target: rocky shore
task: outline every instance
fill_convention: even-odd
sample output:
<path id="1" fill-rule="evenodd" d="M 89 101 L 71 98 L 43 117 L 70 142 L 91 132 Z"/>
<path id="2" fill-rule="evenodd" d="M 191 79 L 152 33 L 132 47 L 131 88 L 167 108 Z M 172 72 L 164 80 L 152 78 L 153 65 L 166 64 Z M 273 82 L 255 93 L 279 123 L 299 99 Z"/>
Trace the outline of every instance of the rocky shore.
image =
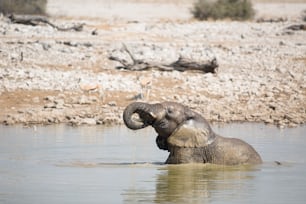
<path id="1" fill-rule="evenodd" d="M 76 23 L 85 23 L 83 31 L 59 31 L 47 25 L 32 26 L 12 23 L 3 15 L 0 19 L 0 87 L 0 123 L 5 124 L 42 124 L 65 123 L 75 125 L 122 124 L 122 112 L 127 104 L 137 100 L 150 102 L 175 101 L 187 105 L 205 116 L 209 121 L 224 122 L 242 121 L 261 122 L 278 125 L 280 127 L 292 127 L 306 123 L 306 30 L 290 30 L 286 28 L 293 24 L 306 23 L 297 17 L 276 22 L 261 22 L 211 21 L 201 22 L 190 19 L 167 20 L 161 19 L 132 21 L 121 19 L 110 19 L 53 17 L 49 20 L 63 27 L 67 27 Z M 136 58 L 146 61 L 166 64 L 175 61 L 180 55 L 197 61 L 216 58 L 219 66 L 216 74 L 193 71 L 162 71 L 155 69 L 144 71 L 132 71 L 116 69 L 117 63 L 108 59 L 112 55 L 130 61 L 129 57 L 122 49 L 123 42 Z"/>

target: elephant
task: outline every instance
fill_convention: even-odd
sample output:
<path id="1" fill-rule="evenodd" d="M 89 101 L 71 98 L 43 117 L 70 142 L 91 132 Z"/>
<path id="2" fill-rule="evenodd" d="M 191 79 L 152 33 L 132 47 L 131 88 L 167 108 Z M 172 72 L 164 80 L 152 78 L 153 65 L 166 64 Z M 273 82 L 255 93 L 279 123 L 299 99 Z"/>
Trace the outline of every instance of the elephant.
<path id="1" fill-rule="evenodd" d="M 132 130 L 136 130 L 151 126 L 154 128 L 158 135 L 156 138 L 156 144 L 160 149 L 169 151 L 170 153 L 165 163 L 168 164 L 195 163 L 208 163 L 220 165 L 250 165 L 263 163 L 260 156 L 252 146 L 240 139 L 223 137 L 214 132 L 205 118 L 198 113 L 192 110 L 188 107 L 179 103 L 173 102 L 164 102 L 152 104 L 141 102 L 133 102 L 126 107 L 123 113 L 123 119 L 126 126 Z"/>

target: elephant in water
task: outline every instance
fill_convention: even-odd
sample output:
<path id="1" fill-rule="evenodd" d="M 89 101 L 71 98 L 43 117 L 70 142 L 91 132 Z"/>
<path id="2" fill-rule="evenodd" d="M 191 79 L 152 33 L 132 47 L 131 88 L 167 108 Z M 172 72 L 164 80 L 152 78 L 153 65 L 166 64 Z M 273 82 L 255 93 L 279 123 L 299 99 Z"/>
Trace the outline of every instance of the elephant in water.
<path id="1" fill-rule="evenodd" d="M 202 116 L 183 105 L 175 102 L 167 102 L 151 104 L 140 102 L 134 102 L 127 106 L 123 114 L 124 123 L 129 128 L 135 130 L 143 128 L 151 125 L 158 134 L 156 141 L 157 145 L 160 149 L 167 150 L 171 153 L 166 161 L 167 164 L 194 163 L 209 163 L 223 165 L 261 164 L 262 160 L 260 156 L 252 146 L 239 139 L 222 137 L 213 132 L 209 124 Z"/>

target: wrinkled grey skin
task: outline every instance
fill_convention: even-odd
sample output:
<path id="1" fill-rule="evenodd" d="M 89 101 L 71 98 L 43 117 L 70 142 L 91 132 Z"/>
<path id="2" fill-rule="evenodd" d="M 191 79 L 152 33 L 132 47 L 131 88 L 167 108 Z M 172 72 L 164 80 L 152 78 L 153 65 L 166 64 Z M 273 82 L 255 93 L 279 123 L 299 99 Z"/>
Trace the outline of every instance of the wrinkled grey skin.
<path id="1" fill-rule="evenodd" d="M 209 124 L 201 115 L 191 110 L 187 107 L 178 103 L 172 102 L 167 102 L 152 104 L 138 102 L 134 102 L 127 106 L 123 114 L 124 123 L 129 128 L 135 130 L 147 127 L 148 126 L 152 126 L 158 134 L 156 141 L 158 147 L 164 150 L 168 150 L 170 154 L 166 162 L 168 164 L 191 163 L 210 163 L 224 165 L 257 164 L 263 163 L 259 155 L 254 149 L 254 148 L 242 140 L 234 138 L 225 138 L 214 133 Z M 138 118 L 133 117 L 138 114 Z"/>

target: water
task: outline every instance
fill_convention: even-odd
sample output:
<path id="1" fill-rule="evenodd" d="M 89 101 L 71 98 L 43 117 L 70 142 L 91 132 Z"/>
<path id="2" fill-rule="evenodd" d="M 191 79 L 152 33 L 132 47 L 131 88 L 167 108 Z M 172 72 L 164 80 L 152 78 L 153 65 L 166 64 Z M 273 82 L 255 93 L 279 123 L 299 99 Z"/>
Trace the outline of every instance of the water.
<path id="1" fill-rule="evenodd" d="M 290 129 L 280 130 L 272 126 L 267 126 L 259 124 L 231 124 L 222 126 L 213 126 L 214 131 L 224 136 L 241 138 L 254 146 L 264 159 L 264 164 L 251 167 L 224 167 L 209 165 L 190 164 L 186 165 L 162 165 L 169 153 L 157 149 L 155 142 L 155 132 L 150 128 L 138 131 L 131 131 L 123 126 L 107 127 L 98 126 L 90 127 L 71 127 L 62 125 L 32 128 L 24 128 L 20 126 L 0 126 L 0 203 L 25 204 L 42 203 L 46 204 L 63 203 L 189 203 L 305 203 L 306 197 L 306 126 Z M 283 165 L 278 165 L 273 161 L 280 161 Z"/>

